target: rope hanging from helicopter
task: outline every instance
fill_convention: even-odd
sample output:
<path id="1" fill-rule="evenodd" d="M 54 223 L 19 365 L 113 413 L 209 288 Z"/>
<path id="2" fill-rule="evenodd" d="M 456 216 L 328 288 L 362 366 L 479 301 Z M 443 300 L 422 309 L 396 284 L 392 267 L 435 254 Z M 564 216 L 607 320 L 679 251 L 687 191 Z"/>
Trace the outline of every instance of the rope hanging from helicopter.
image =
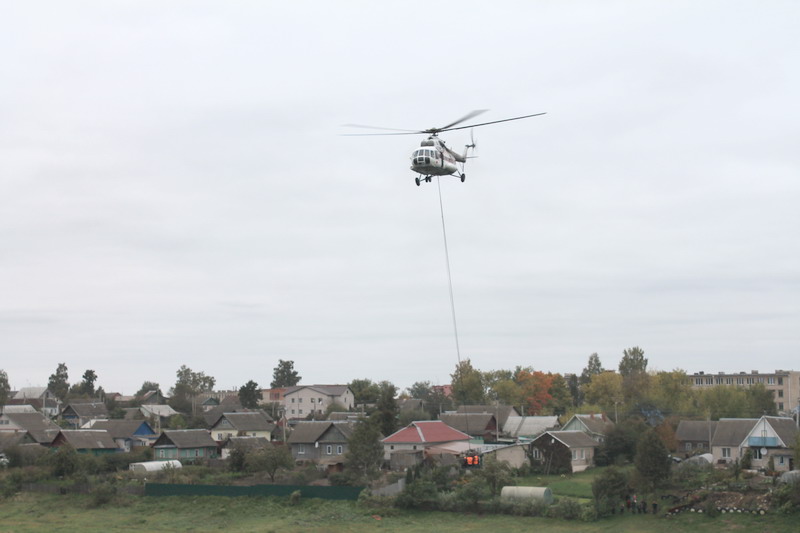
<path id="1" fill-rule="evenodd" d="M 448 278 L 449 294 L 451 309 L 454 332 L 456 350 L 459 368 L 459 376 L 461 376 L 461 362 L 457 323 L 452 280 L 451 272 L 447 239 L 446 228 L 441 189 L 439 177 L 437 175 L 437 186 L 439 197 L 440 211 L 441 215 L 443 236 L 446 265 L 446 269 Z"/>

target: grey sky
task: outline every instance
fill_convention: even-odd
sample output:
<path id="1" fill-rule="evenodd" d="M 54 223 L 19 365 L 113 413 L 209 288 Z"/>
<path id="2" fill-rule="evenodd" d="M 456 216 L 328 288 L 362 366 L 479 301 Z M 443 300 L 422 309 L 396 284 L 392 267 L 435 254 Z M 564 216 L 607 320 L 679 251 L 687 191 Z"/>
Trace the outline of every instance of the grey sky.
<path id="1" fill-rule="evenodd" d="M 278 358 L 293 360 L 306 383 L 346 382 L 354 378 L 389 379 L 402 388 L 422 379 L 445 384 L 456 363 L 436 183 L 415 187 L 408 159 L 421 137 L 341 137 L 346 122 L 412 129 L 447 124 L 473 109 L 486 108 L 485 121 L 544 111 L 543 117 L 475 129 L 479 158 L 468 162 L 466 183 L 442 179 L 462 357 L 484 370 L 529 365 L 546 371 L 579 372 L 593 351 L 614 368 L 624 348 L 641 345 L 654 368 L 718 371 L 793 368 L 800 350 L 800 205 L 799 5 L 795 2 L 134 2 L 19 2 L 0 5 L 0 363 L 15 387 L 44 384 L 59 362 L 67 362 L 73 382 L 92 367 L 105 389 L 133 393 L 145 379 L 170 387 L 180 364 L 211 374 L 226 389 L 253 379 L 267 387 Z M 441 135 L 454 148 L 467 143 L 469 131 Z"/>

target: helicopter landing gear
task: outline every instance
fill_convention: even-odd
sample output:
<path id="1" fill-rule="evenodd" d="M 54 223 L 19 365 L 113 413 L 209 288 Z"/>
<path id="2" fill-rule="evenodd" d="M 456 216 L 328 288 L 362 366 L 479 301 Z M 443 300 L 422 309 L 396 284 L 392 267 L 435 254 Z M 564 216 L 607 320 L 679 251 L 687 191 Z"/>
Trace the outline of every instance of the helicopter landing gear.
<path id="1" fill-rule="evenodd" d="M 415 182 L 417 186 L 421 186 L 420 185 L 422 181 L 428 182 L 432 182 L 432 176 L 428 175 L 423 177 L 422 176 L 415 178 Z"/>
<path id="2" fill-rule="evenodd" d="M 464 182 L 466 178 L 466 174 L 464 173 L 463 173 L 460 175 L 460 179 L 462 183 Z"/>
<path id="3" fill-rule="evenodd" d="M 417 186 L 420 186 L 420 180 L 418 176 L 416 179 L 415 177 L 415 182 Z"/>

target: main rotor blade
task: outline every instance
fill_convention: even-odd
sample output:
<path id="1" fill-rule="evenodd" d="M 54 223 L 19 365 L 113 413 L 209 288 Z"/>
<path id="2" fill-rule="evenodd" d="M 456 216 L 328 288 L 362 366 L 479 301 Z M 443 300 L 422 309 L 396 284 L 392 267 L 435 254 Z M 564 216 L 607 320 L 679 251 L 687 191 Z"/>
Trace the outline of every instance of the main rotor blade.
<path id="1" fill-rule="evenodd" d="M 546 114 L 545 112 L 516 117 L 494 121 L 482 123 L 463 126 L 457 127 L 452 127 L 444 128 L 438 131 L 450 131 L 470 128 L 499 123 L 517 120 L 538 116 Z"/>
<path id="2" fill-rule="evenodd" d="M 349 127 L 366 129 L 370 129 L 392 131 L 398 132 L 419 133 L 423 133 L 419 130 L 414 130 L 394 128 L 390 128 L 373 126 L 369 125 L 353 124 L 343 124 L 342 127 Z"/>
<path id="3" fill-rule="evenodd" d="M 445 131 L 453 126 L 454 126 L 469 119 L 474 117 L 487 111 L 489 111 L 485 109 L 480 110 L 474 110 L 463 117 L 447 125 L 440 128 L 432 128 L 432 130 Z"/>

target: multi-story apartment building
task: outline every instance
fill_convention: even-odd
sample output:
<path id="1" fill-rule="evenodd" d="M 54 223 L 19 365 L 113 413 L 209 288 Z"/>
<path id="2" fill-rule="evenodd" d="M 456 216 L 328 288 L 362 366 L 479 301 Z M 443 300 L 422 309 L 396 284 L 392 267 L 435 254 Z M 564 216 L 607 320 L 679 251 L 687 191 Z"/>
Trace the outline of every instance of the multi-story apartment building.
<path id="1" fill-rule="evenodd" d="M 749 373 L 745 372 L 731 373 L 719 372 L 715 374 L 700 372 L 695 373 L 689 376 L 689 380 L 692 387 L 698 389 L 717 386 L 731 386 L 748 387 L 758 384 L 763 384 L 766 389 L 773 392 L 778 413 L 782 415 L 792 415 L 800 404 L 800 371 L 777 370 L 771 373 L 762 373 L 754 370 Z"/>

